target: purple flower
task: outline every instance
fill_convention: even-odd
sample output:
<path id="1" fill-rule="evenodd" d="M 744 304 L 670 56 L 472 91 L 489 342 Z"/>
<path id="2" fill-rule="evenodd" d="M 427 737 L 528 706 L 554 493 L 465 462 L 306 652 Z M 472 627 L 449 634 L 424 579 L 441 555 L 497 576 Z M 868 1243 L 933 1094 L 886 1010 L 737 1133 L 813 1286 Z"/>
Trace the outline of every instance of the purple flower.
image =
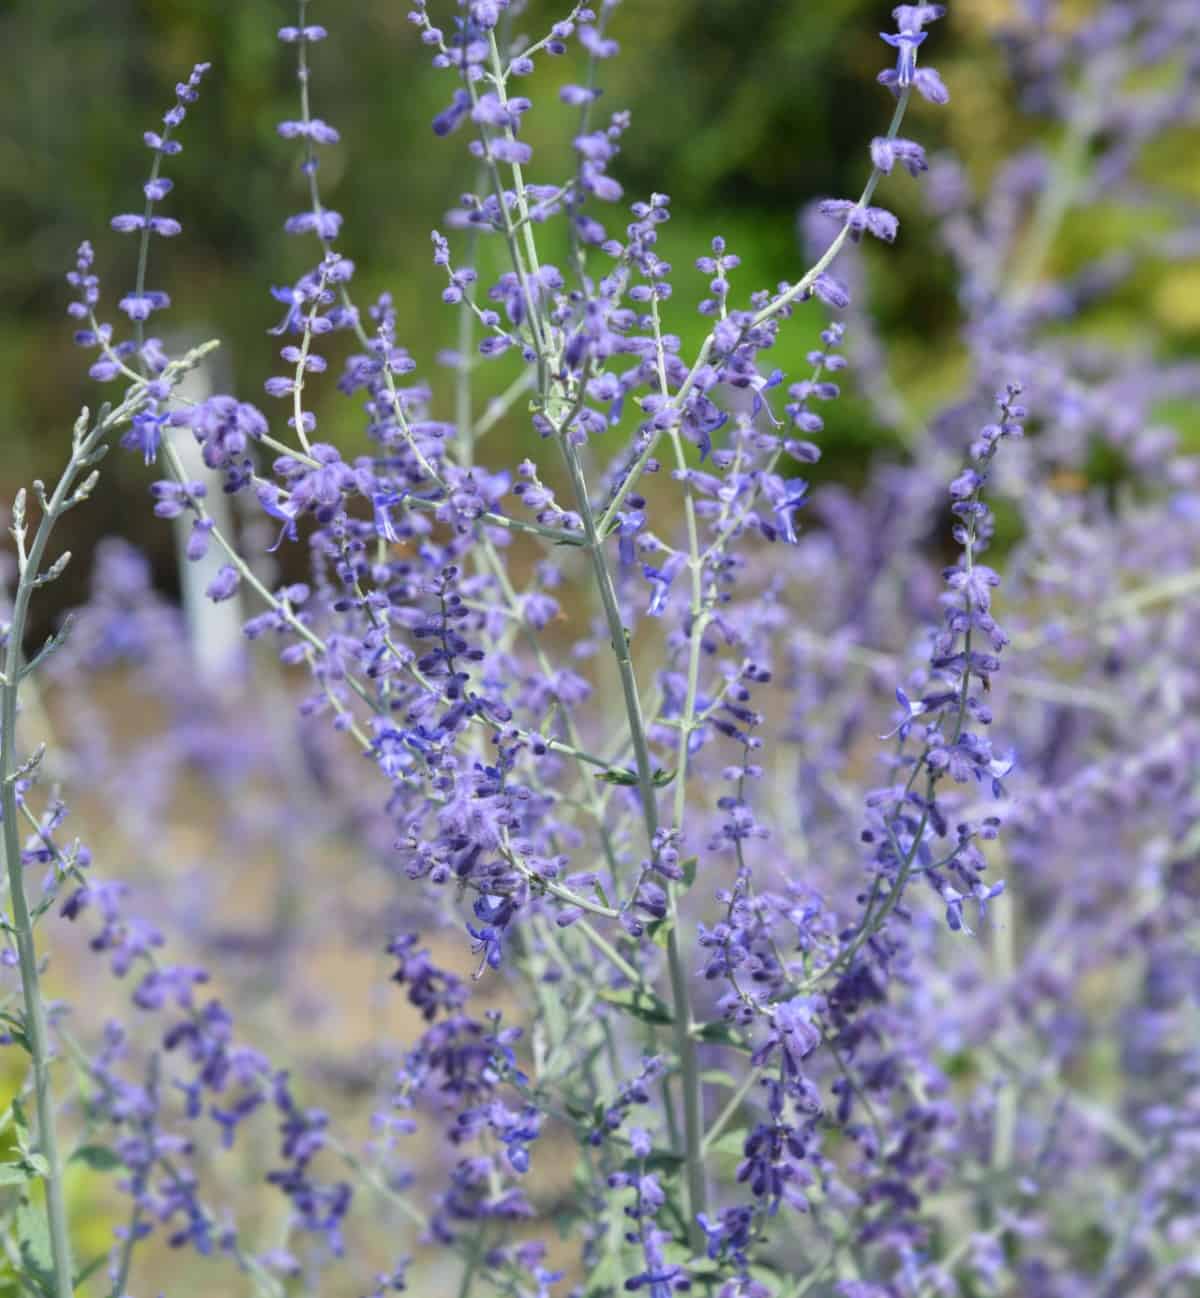
<path id="1" fill-rule="evenodd" d="M 947 102 L 948 98 L 936 73 L 931 69 L 918 71 L 917 66 L 917 51 L 929 34 L 923 30 L 924 24 L 942 18 L 945 13 L 945 6 L 939 4 L 899 5 L 892 12 L 899 29 L 897 33 L 880 33 L 882 39 L 898 51 L 896 68 L 880 74 L 878 81 L 894 89 L 905 90 L 913 84 L 926 99 L 939 104 Z"/>
<path id="2" fill-rule="evenodd" d="M 140 294 L 128 294 L 120 300 L 119 307 L 134 321 L 144 321 L 156 310 L 166 309 L 171 304 L 167 293 L 156 291 L 145 291 Z"/>
<path id="3" fill-rule="evenodd" d="M 334 240 L 338 237 L 343 221 L 342 215 L 332 210 L 324 209 L 319 211 L 306 211 L 288 218 L 284 226 L 285 232 L 292 234 L 314 233 L 323 240 Z"/>
<path id="4" fill-rule="evenodd" d="M 896 34 L 880 33 L 884 41 L 898 50 L 897 64 L 895 72 L 896 84 L 903 88 L 910 86 L 914 78 L 916 67 L 916 51 L 927 38 L 927 33 L 917 30 L 903 30 Z"/>
<path id="5" fill-rule="evenodd" d="M 279 40 L 285 44 L 302 43 L 314 43 L 327 39 L 328 31 L 322 26 L 314 24 L 308 24 L 301 27 L 295 26 L 286 26 L 280 29 L 277 34 Z"/>
<path id="6" fill-rule="evenodd" d="M 433 119 L 433 132 L 439 136 L 445 136 L 456 130 L 469 113 L 471 106 L 471 97 L 465 90 L 460 89 L 455 91 L 450 105 Z"/>
<path id="7" fill-rule="evenodd" d="M 652 594 L 647 611 L 650 616 L 660 617 L 666 609 L 671 586 L 675 577 L 685 562 L 684 555 L 673 555 L 664 562 L 659 569 L 647 564 L 642 565 L 643 576 L 651 584 Z"/>
<path id="8" fill-rule="evenodd" d="M 307 121 L 282 121 L 277 126 L 277 132 L 285 139 L 305 138 L 317 143 L 337 143 L 340 137 L 337 130 L 320 119 L 312 118 Z"/>
<path id="9" fill-rule="evenodd" d="M 225 601 L 231 598 L 236 594 L 240 581 L 240 574 L 232 565 L 224 564 L 206 588 L 206 595 L 215 602 Z"/>
<path id="10" fill-rule="evenodd" d="M 929 67 L 924 67 L 917 70 L 913 79 L 913 83 L 920 94 L 928 101 L 937 105 L 946 105 L 949 101 L 949 93 L 936 70 Z"/>
<path id="11" fill-rule="evenodd" d="M 114 230 L 120 233 L 134 233 L 147 229 L 164 237 L 171 237 L 179 234 L 182 228 L 178 221 L 168 218 L 152 216 L 148 218 L 141 214 L 123 214 L 112 218 L 111 225 Z"/>
<path id="12" fill-rule="evenodd" d="M 132 419 L 130 429 L 122 436 L 122 447 L 140 451 L 147 466 L 156 461 L 161 440 L 163 427 L 167 424 L 169 417 L 167 412 L 150 407 L 135 414 Z"/>

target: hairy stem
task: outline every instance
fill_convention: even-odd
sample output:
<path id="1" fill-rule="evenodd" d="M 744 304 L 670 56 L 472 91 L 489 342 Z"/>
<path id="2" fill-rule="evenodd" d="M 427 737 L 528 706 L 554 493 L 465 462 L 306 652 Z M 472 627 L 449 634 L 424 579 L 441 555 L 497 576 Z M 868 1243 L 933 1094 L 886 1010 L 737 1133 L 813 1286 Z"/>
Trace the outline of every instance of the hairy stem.
<path id="1" fill-rule="evenodd" d="M 576 449 L 565 426 L 559 437 L 574 492 L 577 509 L 583 521 L 588 550 L 619 675 L 637 773 L 638 790 L 648 839 L 648 850 L 653 852 L 658 816 L 646 727 L 630 652 L 629 639 L 621 617 L 617 597 Z M 690 995 L 677 925 L 672 925 L 668 939 L 668 961 L 673 1009 L 673 1028 L 685 1109 L 684 1155 L 686 1167 L 688 1232 L 693 1247 L 701 1247 L 704 1235 L 695 1218 L 705 1209 L 707 1195 L 703 1151 L 703 1139 L 698 1052 L 691 1031 Z"/>
<path id="2" fill-rule="evenodd" d="M 45 1200 L 55 1298 L 71 1298 L 74 1288 L 69 1229 L 51 1075 L 51 1057 L 47 1016 L 42 996 L 34 924 L 26 891 L 18 828 L 17 767 L 16 755 L 19 682 L 23 666 L 22 647 L 31 597 L 39 575 L 51 532 L 89 455 L 111 425 L 108 419 L 100 420 L 90 433 L 77 432 L 71 459 L 44 510 L 32 542 L 26 553 L 23 504 L 15 511 L 13 532 L 18 552 L 18 576 L 6 646 L 3 683 L 0 687 L 0 808 L 3 824 L 3 845 L 10 895 L 10 931 L 16 942 L 23 998 L 25 1042 L 31 1058 L 40 1152 L 45 1162 Z"/>
<path id="3" fill-rule="evenodd" d="M 703 566 L 692 485 L 685 477 L 684 501 L 688 546 L 688 566 L 691 590 L 688 623 L 688 665 L 686 698 L 677 747 L 673 827 L 682 834 L 686 805 L 689 748 L 697 704 L 702 646 L 707 623 L 703 587 Z M 696 1245 L 696 1217 L 707 1207 L 707 1179 L 705 1174 L 702 1094 L 698 1078 L 697 1051 L 688 1024 L 684 1024 L 689 1052 L 686 1068 L 681 1051 L 681 1073 L 684 1107 L 684 1140 L 690 1200 L 689 1230 Z M 668 955 L 672 990 L 677 1008 L 676 1023 L 678 1035 L 680 1006 L 687 1006 L 687 983 L 678 913 L 678 888 L 669 880 L 667 891 L 669 911 Z M 662 397 L 669 396 L 657 295 L 652 300 L 658 378 Z M 687 465 L 679 429 L 674 426 L 668 431 L 678 472 L 686 474 Z"/>
<path id="4" fill-rule="evenodd" d="M 117 407 L 104 407 L 89 432 L 86 409 L 75 426 L 70 459 L 48 499 L 40 483 L 34 484 L 43 510 L 31 544 L 26 548 L 24 491 L 14 507 L 12 532 L 17 548 L 18 577 L 4 652 L 4 669 L 0 684 L 0 811 L 3 848 L 10 895 L 10 917 L 6 925 L 15 942 L 22 989 L 25 1041 L 31 1060 L 40 1153 L 45 1162 L 45 1203 L 55 1298 L 72 1298 L 75 1283 L 51 1074 L 51 1060 L 47 1013 L 41 992 L 34 917 L 26 890 L 17 816 L 28 809 L 18 802 L 17 721 L 21 678 L 27 670 L 21 654 L 33 591 L 50 579 L 42 567 L 53 530 L 62 515 L 89 495 L 95 475 L 80 483 L 81 476 L 100 458 L 107 436 L 127 423 L 147 401 L 145 383 L 137 380 Z M 203 344 L 167 367 L 159 378 L 171 386 L 206 355 L 216 344 Z"/>

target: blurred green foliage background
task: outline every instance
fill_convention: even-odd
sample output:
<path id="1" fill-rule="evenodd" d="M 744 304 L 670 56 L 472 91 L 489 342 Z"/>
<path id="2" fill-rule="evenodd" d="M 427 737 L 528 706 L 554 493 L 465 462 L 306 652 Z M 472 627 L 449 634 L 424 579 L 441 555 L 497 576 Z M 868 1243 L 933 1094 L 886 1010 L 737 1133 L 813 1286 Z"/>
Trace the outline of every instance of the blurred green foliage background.
<path id="1" fill-rule="evenodd" d="M 104 284 L 104 319 L 119 319 L 114 303 L 132 284 L 135 241 L 108 230 L 112 214 L 137 209 L 149 158 L 140 133 L 155 126 L 193 62 L 210 59 L 215 66 L 181 133 L 185 151 L 167 165 L 177 187 L 162 210 L 184 221 L 182 239 L 155 242 L 149 285 L 168 290 L 175 304 L 161 328 L 176 338 L 222 337 L 221 382 L 270 410 L 260 384 L 273 371 L 275 344 L 264 332 L 280 315 L 267 287 L 293 280 L 314 261 L 314 243 L 283 236 L 283 219 L 304 206 L 298 149 L 275 134 L 278 120 L 296 115 L 294 51 L 277 43 L 276 29 L 296 16 L 285 0 L 9 0 L 0 3 L 0 39 L 8 56 L 0 123 L 0 498 L 56 464 L 80 403 L 97 401 L 83 354 L 72 347 L 64 277 L 80 238 L 92 238 Z M 717 232 L 744 258 L 734 295 L 795 278 L 802 264 L 795 219 L 802 204 L 817 196 L 858 194 L 868 166 L 866 143 L 885 124 L 890 101 L 873 76 L 890 58 L 877 33 L 888 21 L 885 0 L 624 0 L 613 25 L 623 55 L 602 67 L 603 109 L 631 108 L 634 122 L 616 169 L 630 200 L 657 190 L 672 194 L 674 215 L 662 244 L 680 272 L 669 326 L 694 347 L 705 331 L 693 308 L 705 285 L 690 265 Z M 437 386 L 437 351 L 453 343 L 457 312 L 440 306 L 441 271 L 432 266 L 428 234 L 474 177 L 464 134 L 437 142 L 429 122 L 450 97 L 450 80 L 432 69 L 401 0 L 316 1 L 311 15 L 331 28 L 331 39 L 314 50 L 314 112 L 340 128 L 343 143 L 322 153 L 325 200 L 348 218 L 340 245 L 359 265 L 359 303 L 388 288 L 397 300 L 400 339 Z M 890 345 L 895 376 L 918 413 L 952 390 L 961 362 L 952 274 L 920 213 L 917 185 L 894 176 L 882 196 L 903 222 L 897 247 L 870 249 L 872 307 Z M 1053 128 L 1024 117 L 1013 99 L 996 33 L 1018 17 L 1016 0 L 957 0 L 926 49 L 953 92 L 948 111 L 918 104 L 910 129 L 932 149 L 951 148 L 980 181 L 1011 150 L 1040 136 L 1053 145 Z M 123 454 L 106 470 L 107 489 L 69 520 L 76 553 L 98 534 L 120 531 L 153 550 L 164 583 L 172 579 L 169 534 L 151 515 L 143 490 L 154 473 Z M 574 114 L 560 111 L 555 91 L 576 69 L 571 58 L 543 61 L 527 89 L 538 107 L 527 122 L 536 182 L 556 182 L 568 173 Z M 1107 329 L 1166 332 L 1173 347 L 1192 347 L 1200 323 L 1200 275 L 1176 268 L 1147 301 L 1147 285 Z M 823 474 L 844 476 L 887 436 L 852 399 L 833 411 Z M 352 451 L 363 435 L 354 410 L 335 394 L 332 374 L 310 391 L 324 437 Z M 1091 255 L 1107 236 L 1126 237 L 1129 224 L 1097 214 L 1069 227 L 1056 261 Z M 1197 197 L 1193 137 L 1164 145 L 1158 164 Z M 796 373 L 819 325 L 816 311 L 785 333 L 777 363 Z M 492 436 L 485 458 L 510 463 L 523 435 L 518 418 Z M 534 0 L 519 27 L 536 33 L 569 7 L 564 0 Z M 512 377 L 504 362 L 482 370 L 481 395 Z M 80 563 L 58 597 L 76 599 L 88 565 Z"/>

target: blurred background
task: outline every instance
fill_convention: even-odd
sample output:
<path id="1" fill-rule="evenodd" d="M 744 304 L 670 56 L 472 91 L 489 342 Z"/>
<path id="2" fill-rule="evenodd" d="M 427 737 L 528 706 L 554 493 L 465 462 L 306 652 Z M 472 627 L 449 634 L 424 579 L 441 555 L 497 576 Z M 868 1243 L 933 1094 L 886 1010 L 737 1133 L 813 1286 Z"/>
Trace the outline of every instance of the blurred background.
<path id="1" fill-rule="evenodd" d="M 83 237 L 94 241 L 108 319 L 132 283 L 135 242 L 108 229 L 112 214 L 137 209 L 149 158 L 140 133 L 157 126 L 178 81 L 201 59 L 215 65 L 181 133 L 185 152 L 168 168 L 177 186 L 163 210 L 184 221 L 183 237 L 154 247 L 149 284 L 169 292 L 175 306 L 161 325 L 176 338 L 221 337 L 218 381 L 259 404 L 276 348 L 265 332 L 280 315 L 267 287 L 289 283 L 310 266 L 311 246 L 282 235 L 285 216 L 304 207 L 298 149 L 276 136 L 276 122 L 295 115 L 294 54 L 276 41 L 277 28 L 295 17 L 287 2 L 199 3 L 194 0 L 9 0 L 0 6 L 0 38 L 9 56 L 0 116 L 0 499 L 56 465 L 79 405 L 97 400 L 84 355 L 72 346 L 64 276 Z M 858 194 L 868 166 L 866 143 L 887 118 L 888 98 L 872 81 L 889 56 L 877 33 L 888 17 L 878 0 L 625 0 L 615 24 L 623 55 L 601 68 L 605 110 L 632 109 L 634 128 L 615 170 L 631 199 L 658 190 L 672 195 L 674 216 L 663 237 L 667 258 L 687 268 L 718 232 L 744 260 L 735 294 L 794 278 L 803 263 L 796 218 L 812 198 Z M 452 343 L 458 314 L 436 309 L 442 273 L 431 264 L 429 233 L 473 178 L 464 135 L 435 147 L 429 123 L 449 94 L 396 0 L 358 0 L 312 16 L 333 30 L 313 62 L 314 111 L 341 129 L 342 144 L 322 151 L 325 200 L 348 218 L 340 246 L 359 265 L 358 299 L 389 289 L 398 307 L 400 339 L 437 388 L 437 352 Z M 887 185 L 883 201 L 902 217 L 899 245 L 866 249 L 869 267 L 886 260 L 887 274 L 871 276 L 869 294 L 895 377 L 917 415 L 953 391 L 961 364 L 952 271 L 923 226 L 917 186 L 900 176 Z M 953 89 L 950 112 L 917 105 L 914 130 L 932 151 L 950 148 L 981 181 L 996 161 L 1044 128 L 1011 100 L 1002 33 L 1022 18 L 1017 0 L 958 0 L 929 43 L 929 55 Z M 175 578 L 170 533 L 144 505 L 153 470 L 122 454 L 107 467 L 108 489 L 65 523 L 76 555 L 103 534 L 123 534 L 151 553 L 157 581 L 169 590 Z M 1104 328 L 1167 334 L 1166 348 L 1189 348 L 1200 325 L 1200 269 L 1173 266 L 1171 281 L 1138 296 Z M 528 120 L 539 182 L 566 174 L 572 132 L 553 100 L 570 67 L 548 60 L 527 90 L 551 109 Z M 843 481 L 889 436 L 854 399 L 836 403 L 820 475 Z M 330 382 L 312 389 L 323 433 L 351 453 L 364 434 Z M 1176 131 L 1153 162 L 1185 195 L 1200 196 L 1194 139 Z M 670 327 L 683 336 L 685 353 L 703 337 L 702 276 L 681 275 Z M 1102 216 L 1070 229 L 1054 255 L 1085 257 L 1105 235 Z M 785 330 L 777 361 L 787 372 L 801 367 L 811 331 Z M 487 456 L 511 464 L 523 431 L 511 425 L 493 433 Z M 77 562 L 53 597 L 64 605 L 79 601 L 88 565 Z M 527 24 L 532 31 L 558 8 L 536 0 Z M 505 382 L 501 367 L 483 368 L 481 384 Z"/>

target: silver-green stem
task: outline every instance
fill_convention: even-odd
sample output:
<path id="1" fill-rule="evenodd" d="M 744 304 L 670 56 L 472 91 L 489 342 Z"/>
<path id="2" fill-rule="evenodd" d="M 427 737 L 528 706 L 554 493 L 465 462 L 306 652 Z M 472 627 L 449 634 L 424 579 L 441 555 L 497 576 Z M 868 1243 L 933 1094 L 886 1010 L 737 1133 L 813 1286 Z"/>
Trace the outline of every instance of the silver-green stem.
<path id="1" fill-rule="evenodd" d="M 749 1093 L 764 1074 L 763 1068 L 751 1068 L 704 1137 L 703 1144 L 705 1149 L 710 1149 L 722 1135 L 725 1129 L 737 1114 Z"/>
<path id="2" fill-rule="evenodd" d="M 3 849 L 10 893 L 10 919 L 7 926 L 16 943 L 24 1009 L 24 1031 L 32 1067 L 40 1153 L 45 1162 L 45 1204 L 55 1298 L 72 1298 L 75 1285 L 50 1067 L 51 1061 L 47 1014 L 42 996 L 34 924 L 25 885 L 17 816 L 26 809 L 18 804 L 17 721 L 20 683 L 26 671 L 22 651 L 32 593 L 63 568 L 62 557 L 46 573 L 41 570 L 51 536 L 60 517 L 89 496 L 97 476 L 90 468 L 99 459 L 108 435 L 126 424 L 146 401 L 145 385 L 139 378 L 117 407 L 103 409 L 89 432 L 86 409 L 75 426 L 70 459 L 48 499 L 40 483 L 34 484 L 42 511 L 32 543 L 26 548 L 24 491 L 14 508 L 12 532 L 17 546 L 18 573 L 0 683 L 0 809 Z M 200 346 L 166 368 L 161 379 L 172 385 L 215 347 L 212 343 Z"/>
<path id="3" fill-rule="evenodd" d="M 18 829 L 17 768 L 17 718 L 23 642 L 31 597 L 36 585 L 52 530 L 91 452 L 111 426 L 110 418 L 99 421 L 90 434 L 77 433 L 71 459 L 45 507 L 29 551 L 25 551 L 23 507 L 14 511 L 13 533 L 17 543 L 18 575 L 5 654 L 4 678 L 0 688 L 0 808 L 2 812 L 4 853 L 9 884 L 11 913 L 10 930 L 16 941 L 24 1008 L 24 1031 L 33 1074 L 40 1153 L 45 1162 L 45 1200 L 55 1298 L 71 1298 L 74 1288 L 69 1229 L 51 1075 L 51 1056 L 47 1016 L 42 995 L 33 920 L 26 892 Z"/>
<path id="4" fill-rule="evenodd" d="M 689 642 L 687 691 L 677 750 L 673 820 L 675 830 L 682 833 L 686 806 L 689 748 L 694 722 L 699 684 L 701 651 L 707 623 L 703 587 L 703 567 L 692 484 L 684 477 L 684 501 L 688 546 L 688 565 L 691 592 L 687 632 Z M 684 1104 L 684 1140 L 690 1198 L 689 1230 L 694 1248 L 701 1230 L 695 1218 L 707 1207 L 707 1178 L 705 1173 L 703 1111 L 697 1052 L 689 1024 L 682 1025 L 689 1046 L 688 1071 L 681 1051 L 681 1080 Z M 673 996 L 676 1004 L 676 1031 L 678 1039 L 682 1010 L 689 1002 L 678 909 L 678 888 L 670 881 L 667 890 L 669 912 L 668 955 Z M 669 392 L 657 296 L 652 299 L 652 307 L 660 394 L 667 399 Z M 678 471 L 686 473 L 687 464 L 678 427 L 672 426 L 668 432 Z"/>
<path id="5" fill-rule="evenodd" d="M 850 236 L 850 225 L 844 225 L 815 264 L 806 271 L 799 281 L 759 310 L 752 319 L 748 328 L 756 328 L 776 317 L 795 302 L 806 297 L 819 277 L 832 265 Z M 635 486 L 657 446 L 661 432 L 651 434 L 605 510 L 599 531 L 606 536 L 625 498 Z M 671 408 L 678 412 L 690 393 L 701 369 L 706 365 L 716 343 L 715 330 L 705 338 L 695 361 L 671 402 Z M 909 104 L 912 87 L 906 87 L 900 95 L 884 138 L 891 140 L 897 137 Z M 873 168 L 858 202 L 860 208 L 869 204 L 884 174 L 877 168 Z"/>
<path id="6" fill-rule="evenodd" d="M 644 716 L 630 652 L 628 635 L 622 621 L 618 601 L 577 453 L 565 428 L 559 437 L 574 492 L 577 509 L 583 521 L 588 550 L 619 674 L 636 768 L 638 788 L 650 851 L 658 828 L 658 813 Z M 706 1209 L 707 1191 L 704 1164 L 700 1074 L 697 1046 L 692 1034 L 690 996 L 677 924 L 671 926 L 668 938 L 668 964 L 673 1006 L 673 1028 L 684 1102 L 684 1151 L 686 1171 L 689 1239 L 696 1249 L 703 1244 L 703 1233 L 695 1218 Z"/>
<path id="7" fill-rule="evenodd" d="M 798 298 L 802 297 L 810 290 L 817 279 L 833 262 L 850 236 L 851 228 L 847 223 L 842 228 L 821 257 L 795 285 L 762 308 L 753 318 L 752 327 L 756 327 L 773 318 Z M 912 92 L 910 85 L 900 93 L 892 118 L 884 138 L 891 141 L 896 138 L 904 118 Z M 874 167 L 861 195 L 857 206 L 864 208 L 869 204 L 884 174 L 879 168 Z"/>
<path id="8" fill-rule="evenodd" d="M 0 774 L 4 848 L 11 898 L 11 927 L 16 941 L 25 1011 L 25 1033 L 32 1062 L 40 1148 L 47 1167 L 45 1178 L 45 1201 L 50 1240 L 56 1298 L 71 1298 L 73 1287 L 69 1230 L 57 1136 L 51 1079 L 47 1021 L 41 993 L 33 926 L 25 890 L 17 823 L 17 805 L 12 758 L 16 727 L 17 689 L 14 682 L 20 668 L 19 631 L 23 627 L 29 592 L 23 582 L 17 596 L 7 653 L 0 719 Z"/>

